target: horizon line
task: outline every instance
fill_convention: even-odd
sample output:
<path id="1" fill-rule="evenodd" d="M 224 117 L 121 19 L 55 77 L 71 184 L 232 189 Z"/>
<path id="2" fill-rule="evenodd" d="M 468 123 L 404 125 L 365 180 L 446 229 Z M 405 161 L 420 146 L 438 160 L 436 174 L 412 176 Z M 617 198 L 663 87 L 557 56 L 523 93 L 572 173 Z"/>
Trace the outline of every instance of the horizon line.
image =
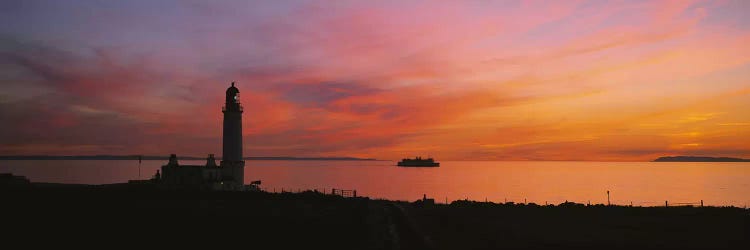
<path id="1" fill-rule="evenodd" d="M 127 159 L 64 159 L 68 158 L 128 158 L 131 160 L 137 160 L 139 156 L 143 160 L 159 160 L 168 159 L 170 156 L 154 155 L 124 154 L 120 155 L 100 154 L 92 155 L 0 155 L 0 160 L 129 160 Z M 446 161 L 469 161 L 480 162 L 484 161 L 505 162 L 691 162 L 689 161 L 658 161 L 658 159 L 667 158 L 687 157 L 694 158 L 713 158 L 717 159 L 728 158 L 750 161 L 750 159 L 745 159 L 736 157 L 714 156 L 695 156 L 678 155 L 674 156 L 663 156 L 649 160 L 606 160 L 584 159 L 485 159 L 473 160 L 461 159 L 443 160 Z M 366 158 L 346 156 L 248 156 L 242 158 L 246 160 L 262 160 L 266 159 L 287 160 L 342 160 L 375 161 L 395 161 L 391 159 Z M 178 156 L 178 159 L 189 160 L 204 160 L 208 157 L 189 156 Z M 54 158 L 52 159 L 33 159 L 35 158 Z M 215 157 L 218 161 L 222 157 Z"/>

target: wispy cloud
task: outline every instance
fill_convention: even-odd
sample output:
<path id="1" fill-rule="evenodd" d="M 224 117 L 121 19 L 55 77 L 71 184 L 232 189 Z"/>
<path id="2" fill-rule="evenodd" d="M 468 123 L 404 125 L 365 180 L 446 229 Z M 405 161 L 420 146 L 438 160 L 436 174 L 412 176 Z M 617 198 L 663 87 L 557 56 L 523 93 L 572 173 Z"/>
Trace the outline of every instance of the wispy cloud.
<path id="1" fill-rule="evenodd" d="M 222 94 L 228 83 L 237 80 L 244 108 L 246 155 L 298 155 L 321 156 L 345 155 L 396 159 L 405 155 L 428 154 L 444 159 L 588 160 L 646 160 L 666 154 L 707 154 L 750 157 L 750 146 L 737 142 L 750 140 L 750 128 L 741 117 L 750 117 L 747 86 L 750 64 L 750 33 L 741 4 L 695 1 L 554 1 L 441 2 L 427 1 L 278 2 L 250 4 L 239 2 L 131 2 L 4 4 L 0 14 L 0 52 L 0 114 L 6 123 L 0 131 L 0 154 L 65 154 L 94 153 L 193 154 L 217 153 L 220 147 Z"/>

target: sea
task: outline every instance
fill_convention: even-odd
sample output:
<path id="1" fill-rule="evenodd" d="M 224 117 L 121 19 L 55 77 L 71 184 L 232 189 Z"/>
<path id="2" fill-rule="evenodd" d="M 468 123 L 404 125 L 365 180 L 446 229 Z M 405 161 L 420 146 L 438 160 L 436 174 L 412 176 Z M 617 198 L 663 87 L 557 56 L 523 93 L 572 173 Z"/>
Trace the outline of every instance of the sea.
<path id="1" fill-rule="evenodd" d="M 688 205 L 725 206 L 746 207 L 750 202 L 750 162 L 578 162 L 556 161 L 442 161 L 440 167 L 432 168 L 397 167 L 395 161 L 288 160 L 252 160 L 246 162 L 245 183 L 260 180 L 262 189 L 269 192 L 298 192 L 308 190 L 330 193 L 332 189 L 356 190 L 358 196 L 365 196 L 375 199 L 414 201 L 425 196 L 441 203 L 463 200 L 547 204 L 558 204 L 566 201 L 587 204 L 610 204 L 641 206 Z M 131 180 L 151 178 L 166 160 L 145 160 L 140 163 L 136 160 L 0 160 L 0 172 L 24 176 L 35 182 L 86 184 L 99 184 L 122 183 Z M 205 164 L 205 161 L 184 160 L 180 164 Z"/>

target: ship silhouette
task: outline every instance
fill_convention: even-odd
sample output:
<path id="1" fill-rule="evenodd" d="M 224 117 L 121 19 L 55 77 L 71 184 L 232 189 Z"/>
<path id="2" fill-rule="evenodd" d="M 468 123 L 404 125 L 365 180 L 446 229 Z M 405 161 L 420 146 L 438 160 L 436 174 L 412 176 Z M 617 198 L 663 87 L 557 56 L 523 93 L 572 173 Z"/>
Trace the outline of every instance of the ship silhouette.
<path id="1" fill-rule="evenodd" d="M 397 166 L 406 167 L 439 167 L 440 163 L 436 162 L 435 162 L 433 158 L 422 159 L 421 157 L 416 157 L 413 159 L 407 158 L 403 159 L 397 163 Z"/>

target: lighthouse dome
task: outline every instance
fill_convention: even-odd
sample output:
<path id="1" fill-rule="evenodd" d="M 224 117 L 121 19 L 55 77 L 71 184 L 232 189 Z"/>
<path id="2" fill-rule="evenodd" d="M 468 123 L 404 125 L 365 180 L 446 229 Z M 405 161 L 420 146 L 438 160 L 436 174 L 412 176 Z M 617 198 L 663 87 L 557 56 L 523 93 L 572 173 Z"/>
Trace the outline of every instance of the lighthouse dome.
<path id="1" fill-rule="evenodd" d="M 226 90 L 227 94 L 232 94 L 239 93 L 238 87 L 237 89 L 234 85 L 235 83 L 236 82 L 232 82 L 230 87 Z"/>
<path id="2" fill-rule="evenodd" d="M 232 104 L 238 104 L 239 102 L 239 90 L 233 85 L 236 83 L 232 82 L 230 87 L 227 89 L 226 94 L 226 101 L 227 105 Z"/>

